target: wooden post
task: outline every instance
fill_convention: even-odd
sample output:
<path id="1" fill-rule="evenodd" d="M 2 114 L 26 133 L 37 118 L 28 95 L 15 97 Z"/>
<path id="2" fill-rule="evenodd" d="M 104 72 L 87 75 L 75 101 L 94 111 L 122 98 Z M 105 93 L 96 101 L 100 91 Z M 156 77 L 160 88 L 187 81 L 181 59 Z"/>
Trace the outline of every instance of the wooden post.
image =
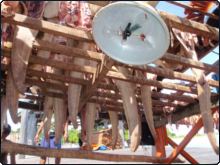
<path id="1" fill-rule="evenodd" d="M 3 141 L 2 143 L 1 141 L 1 151 L 4 152 L 13 153 L 11 152 L 18 154 L 18 153 L 23 154 L 39 156 L 54 157 L 70 158 L 83 159 L 88 159 L 105 161 L 124 162 L 149 162 L 161 164 L 166 159 L 153 157 L 152 156 L 138 155 L 125 155 L 101 153 L 92 151 L 88 151 L 70 148 L 66 149 L 49 149 L 41 147 L 36 147 L 28 145 L 20 144 L 7 141 Z"/>
<path id="2" fill-rule="evenodd" d="M 182 152 L 185 147 L 190 141 L 193 137 L 200 129 L 203 125 L 202 119 L 201 117 L 191 130 L 186 136 L 180 144 L 176 147 L 175 148 L 168 158 L 167 157 L 166 161 L 163 163 L 170 164 L 173 162 L 180 152 Z M 215 107 L 217 108 L 212 109 L 212 113 L 213 113 L 220 107 Z"/>
<path id="3" fill-rule="evenodd" d="M 163 127 L 156 128 L 157 139 L 156 139 L 155 143 L 156 151 L 155 156 L 159 158 L 165 158 L 166 156 L 165 144 L 166 146 L 167 144 L 167 137 L 166 128 L 165 126 Z"/>
<path id="4" fill-rule="evenodd" d="M 186 152 L 186 151 L 183 150 L 180 152 L 190 163 L 195 164 L 199 164 L 193 157 Z M 174 149 L 179 146 L 173 141 L 173 140 L 168 137 L 167 136 L 168 140 L 168 142 Z"/>

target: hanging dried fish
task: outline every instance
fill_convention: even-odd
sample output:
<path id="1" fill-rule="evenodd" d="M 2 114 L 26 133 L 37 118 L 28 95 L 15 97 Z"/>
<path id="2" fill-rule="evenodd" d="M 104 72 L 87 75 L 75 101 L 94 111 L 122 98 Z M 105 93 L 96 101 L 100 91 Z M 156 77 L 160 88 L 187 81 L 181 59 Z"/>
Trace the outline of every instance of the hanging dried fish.
<path id="1" fill-rule="evenodd" d="M 124 110 L 128 125 L 131 139 L 130 147 L 131 151 L 135 152 L 137 149 L 140 143 L 141 135 L 141 126 L 140 117 L 138 113 L 136 97 L 135 96 L 135 85 L 134 85 L 131 83 L 126 82 L 118 80 L 116 80 L 116 84 L 122 96 Z M 127 70 L 123 68 L 119 67 L 119 72 L 120 72 L 126 76 L 128 74 L 128 70 Z"/>
<path id="2" fill-rule="evenodd" d="M 212 146 L 212 147 L 216 154 L 219 154 L 219 148 L 217 145 L 215 136 L 214 131 L 214 127 L 213 118 L 211 114 L 211 97 L 210 88 L 207 81 L 206 82 L 205 76 L 203 71 L 198 69 L 192 68 L 192 70 L 194 74 L 197 81 L 197 90 L 200 108 L 201 113 L 204 126 L 205 133 L 206 133 Z M 178 31 L 180 30 L 174 29 L 173 30 L 176 37 L 179 41 L 184 49 L 186 55 L 196 61 L 198 61 L 198 57 L 196 51 L 195 52 L 196 37 L 198 37 L 194 34 Z"/>
<path id="3" fill-rule="evenodd" d="M 15 83 L 13 78 L 12 75 L 11 70 L 9 70 L 8 73 L 6 81 L 6 99 L 9 111 L 10 114 L 13 122 L 16 123 L 20 122 L 20 116 L 19 118 L 17 114 L 18 106 L 19 93 L 18 91 L 16 87 L 15 88 Z"/>
<path id="4" fill-rule="evenodd" d="M 151 133 L 155 141 L 156 141 L 156 131 L 154 125 L 153 114 L 152 105 L 151 90 L 151 86 L 143 85 L 141 87 L 141 99 L 143 104 L 143 108 L 146 120 L 149 127 Z M 143 74 L 140 72 L 138 72 L 138 76 L 144 78 L 145 78 L 144 74 Z"/>

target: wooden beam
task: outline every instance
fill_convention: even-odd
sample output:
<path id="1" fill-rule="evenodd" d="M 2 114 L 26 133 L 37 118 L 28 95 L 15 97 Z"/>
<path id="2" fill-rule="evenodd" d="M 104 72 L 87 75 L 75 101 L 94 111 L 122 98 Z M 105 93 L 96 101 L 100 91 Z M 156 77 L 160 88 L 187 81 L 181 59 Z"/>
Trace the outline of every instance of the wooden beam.
<path id="1" fill-rule="evenodd" d="M 219 18 L 219 17 L 211 13 L 208 13 L 203 11 L 196 8 L 194 8 L 190 6 L 179 2 L 171 1 L 165 1 L 168 3 L 181 7 L 185 9 L 190 9 L 191 11 L 198 12 L 204 15 L 206 15 L 216 20 L 220 19 Z"/>
<path id="2" fill-rule="evenodd" d="M 67 91 L 67 89 L 68 87 L 64 84 L 53 83 L 45 81 L 38 80 L 36 79 L 26 78 L 25 83 L 31 85 L 36 85 L 36 86 L 45 88 L 50 89 L 48 88 L 59 90 L 63 92 Z"/>
<path id="3" fill-rule="evenodd" d="M 31 69 L 28 69 L 27 71 L 27 75 L 30 76 L 34 76 L 41 77 L 47 79 L 55 80 L 63 82 L 72 83 L 83 85 L 87 85 L 88 84 L 88 80 L 85 80 L 77 78 L 69 77 L 61 75 L 58 75 L 53 73 L 43 72 Z"/>
<path id="4" fill-rule="evenodd" d="M 206 37 L 214 40 L 219 41 L 219 30 L 216 28 L 197 22 L 183 18 L 167 13 L 168 12 L 159 11 L 160 16 L 163 18 L 168 27 L 172 28 L 176 28 L 182 31 L 196 34 L 200 36 Z"/>
<path id="5" fill-rule="evenodd" d="M 44 41 L 39 40 L 34 42 L 34 46 L 41 49 L 54 52 L 72 56 L 76 56 L 81 58 L 91 59 L 99 61 L 102 59 L 104 55 L 100 53 L 90 51 L 86 51 L 79 49 L 51 43 Z M 130 66 L 116 62 L 117 67 L 118 66 L 122 66 L 124 67 L 142 71 L 151 73 L 168 78 L 189 81 L 195 83 L 196 81 L 195 77 L 182 73 L 173 71 L 169 69 L 160 69 L 162 68 L 148 66 L 144 69 L 138 67 Z M 168 53 L 161 59 L 163 59 L 169 61 L 171 61 L 183 64 L 187 66 L 205 70 L 206 71 L 214 72 L 218 72 L 219 71 L 219 67 L 199 62 L 193 60 Z M 62 68 L 70 70 L 77 70 L 83 72 L 90 72 L 90 68 L 89 67 L 85 67 L 74 65 L 74 66 L 69 63 L 67 65 L 57 61 L 53 62 L 50 60 L 46 60 L 42 58 L 34 56 L 35 57 L 31 56 L 30 61 L 33 62 L 37 62 L 40 64 L 44 63 L 51 66 L 52 65 L 56 67 Z M 208 80 L 210 86 L 217 87 L 219 87 L 219 82 L 214 80 Z M 4 56 L 8 56 L 7 52 L 11 50 L 6 49 L 4 53 Z M 92 69 L 91 72 L 92 72 L 96 69 Z M 78 56 L 75 54 L 79 54 Z M 31 58 L 33 57 L 34 59 Z"/>
<path id="6" fill-rule="evenodd" d="M 191 96 L 186 96 L 184 95 L 178 96 L 174 94 L 170 95 L 170 94 L 161 93 L 157 92 L 153 91 L 155 92 L 152 92 L 152 97 L 155 97 L 159 99 L 160 98 L 169 99 L 169 101 L 176 101 L 174 100 L 179 101 L 181 101 L 191 103 L 195 102 L 195 98 L 189 97 Z"/>
<path id="7" fill-rule="evenodd" d="M 195 102 L 195 98 L 193 98 L 189 96 L 182 95 L 180 96 L 172 94 L 173 95 L 163 93 L 159 93 L 159 92 L 152 91 L 152 98 L 154 98 L 161 99 L 159 98 L 168 99 L 170 101 L 176 101 L 174 100 L 181 101 L 191 103 Z M 121 99 L 121 96 L 118 94 L 116 94 L 105 91 L 99 92 L 101 91 L 96 91 L 98 92 L 95 92 L 93 96 L 102 97 L 104 97 L 116 99 Z M 112 85 L 107 87 L 109 88 L 105 88 L 105 86 L 100 85 L 99 87 L 106 90 L 107 89 L 107 90 L 111 90 L 116 91 L 113 89 L 118 87 L 114 86 L 114 88 L 110 88 L 113 86 Z M 140 94 L 140 88 L 137 88 L 137 94 L 141 95 Z"/>
<path id="8" fill-rule="evenodd" d="M 125 64 L 117 63 L 116 66 L 122 66 L 128 68 L 130 68 L 136 70 L 143 71 L 141 72 L 156 74 L 157 76 L 161 76 L 171 79 L 177 79 L 191 82 L 196 83 L 196 78 L 193 76 L 186 74 L 174 71 L 170 69 L 159 68 L 159 67 L 145 66 L 145 68 L 136 67 L 127 65 Z M 208 80 L 209 81 L 209 85 L 212 86 L 217 87 L 219 86 L 219 82 L 218 81 Z M 174 56 L 176 56 L 175 54 Z"/>
<path id="9" fill-rule="evenodd" d="M 68 62 L 69 63 L 65 62 L 62 62 L 55 60 L 42 58 L 42 57 L 32 55 L 29 59 L 29 63 L 42 65 L 43 66 L 49 66 L 54 67 L 60 69 L 71 71 L 75 71 L 78 72 L 94 74 L 96 70 L 95 68 L 88 66 L 82 66 L 78 65 Z"/>
<path id="10" fill-rule="evenodd" d="M 174 84 L 172 83 L 167 83 L 159 81 L 154 80 L 144 79 L 141 78 L 136 76 L 128 75 L 124 76 L 122 73 L 109 71 L 109 74 L 108 72 L 107 77 L 115 79 L 129 82 L 136 83 L 143 85 L 147 85 L 154 86 L 161 88 L 169 89 L 173 90 L 182 91 L 188 93 L 192 93 L 196 94 L 197 92 L 191 88 L 186 86 Z"/>
<path id="11" fill-rule="evenodd" d="M 171 53 L 167 53 L 160 59 L 167 61 L 169 61 L 182 64 L 186 66 L 196 68 L 207 71 L 213 72 L 217 72 L 219 71 L 219 67 L 214 66 L 207 64 L 197 61 L 187 58 L 176 55 L 170 54 Z"/>
<path id="12" fill-rule="evenodd" d="M 105 111 L 111 111 L 120 112 L 124 112 L 124 111 L 123 107 L 116 106 L 110 105 L 102 105 L 101 108 L 102 108 L 102 112 Z"/>
<path id="13" fill-rule="evenodd" d="M 200 129 L 203 125 L 202 119 L 200 116 L 200 119 L 198 121 L 193 127 L 190 131 L 184 138 L 181 143 L 177 146 L 166 160 L 164 163 L 169 164 L 171 164 L 175 159 L 178 155 L 185 147 L 190 141 L 193 137 Z M 212 108 L 212 113 L 213 113 L 219 108 L 214 108 L 213 110 Z"/>
<path id="14" fill-rule="evenodd" d="M 47 91 L 43 91 L 43 94 L 46 96 L 59 98 L 64 99 L 66 99 L 67 95 L 62 93 L 55 92 Z"/>
<path id="15" fill-rule="evenodd" d="M 2 20 L 2 23 L 6 23 L 23 26 L 29 28 L 41 31 L 47 33 L 68 38 L 72 38 L 72 39 L 85 41 L 90 42 L 92 41 L 92 37 L 91 33 L 87 32 L 86 31 L 61 25 L 38 19 L 29 17 L 24 15 L 18 14 L 16 14 L 12 17 L 4 17 L 0 20 Z"/>
<path id="16" fill-rule="evenodd" d="M 127 162 L 149 162 L 160 163 L 164 161 L 164 159 L 160 159 L 155 157 L 148 156 L 134 155 L 127 155 L 109 154 L 96 152 L 92 151 L 88 151 L 76 149 L 70 148 L 72 149 L 50 149 L 41 147 L 37 147 L 28 145 L 20 144 L 7 141 L 3 141 L 1 144 L 1 152 L 13 153 L 20 154 L 31 155 L 40 156 L 53 157 L 70 158 L 85 159 L 89 159 L 105 161 Z"/>
<path id="17" fill-rule="evenodd" d="M 40 40 L 36 40 L 33 44 L 33 47 L 45 50 L 72 56 L 80 55 L 78 57 L 86 58 L 87 59 L 91 59 L 99 61 L 103 58 L 104 54 L 100 53 L 89 51 L 82 50 L 77 48 L 72 48 L 67 46 L 56 44 L 55 44 Z M 179 55 L 174 55 L 170 53 L 166 53 L 162 58 L 163 60 L 168 61 L 176 62 L 191 67 L 213 72 L 217 72 L 219 71 L 219 67 L 207 64 L 183 57 L 177 56 Z M 186 74 L 176 72 L 169 70 L 162 71 L 162 69 L 149 66 L 145 69 L 144 70 L 140 68 L 136 67 L 133 67 L 125 65 L 124 66 L 138 70 L 146 71 L 152 73 L 160 75 L 165 77 L 176 78 L 182 80 L 190 81 L 195 82 L 195 78 Z M 116 62 L 116 66 L 117 65 L 124 65 L 123 64 Z"/>
<path id="18" fill-rule="evenodd" d="M 182 150 L 181 152 L 180 150 L 180 153 L 183 157 L 184 155 L 184 159 L 185 158 L 192 164 L 199 164 L 193 157 L 186 152 L 187 151 Z M 178 147 L 178 146 L 173 140 L 168 137 L 167 136 L 168 143 L 174 148 Z"/>
<path id="19" fill-rule="evenodd" d="M 177 107 L 175 113 L 174 111 L 171 115 L 171 121 L 169 122 L 174 123 L 175 123 L 180 120 L 186 117 L 192 116 L 197 114 L 201 114 L 200 113 L 199 103 L 194 103 L 190 104 L 185 107 Z M 155 123 L 155 127 L 158 127 L 168 124 L 168 119 L 165 117 L 160 116 L 158 119 L 154 119 L 158 122 Z M 213 96 L 215 97 L 211 97 L 212 104 L 213 103 L 214 103 L 218 100 L 218 96 Z M 217 105 L 212 106 L 214 107 Z"/>
<path id="20" fill-rule="evenodd" d="M 91 97 L 97 88 L 99 83 L 103 81 L 102 80 L 106 77 L 106 75 L 112 67 L 114 65 L 114 61 L 109 58 L 105 56 L 103 59 L 100 69 L 100 70 L 101 71 L 97 70 L 97 75 L 98 76 L 94 77 L 94 81 L 85 87 L 83 93 L 82 91 L 81 99 L 79 107 L 79 111 L 81 111 L 81 110 L 90 97 Z"/>
<path id="21" fill-rule="evenodd" d="M 118 106 L 122 107 L 123 105 L 123 103 L 121 102 L 115 101 L 117 100 L 104 99 L 91 97 L 88 102 L 95 103 L 103 105 L 107 104 L 111 105 Z"/>
<path id="22" fill-rule="evenodd" d="M 92 60 L 96 61 L 101 62 L 102 57 L 103 59 L 104 54 L 87 50 L 83 50 L 78 48 L 71 47 L 58 44 L 45 41 L 41 40 L 35 40 L 33 43 L 33 48 L 40 49 L 40 50 L 44 50 L 56 53 L 59 53 L 67 56 L 74 57 L 78 57 L 90 60 Z"/>

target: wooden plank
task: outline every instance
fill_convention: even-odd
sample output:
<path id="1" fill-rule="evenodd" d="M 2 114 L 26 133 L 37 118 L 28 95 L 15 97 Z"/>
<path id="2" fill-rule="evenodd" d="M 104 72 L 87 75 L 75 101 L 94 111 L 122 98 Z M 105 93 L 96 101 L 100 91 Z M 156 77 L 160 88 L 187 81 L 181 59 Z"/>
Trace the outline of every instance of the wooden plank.
<path id="1" fill-rule="evenodd" d="M 180 154 L 184 156 L 184 158 L 185 158 L 192 164 L 199 164 L 195 159 L 184 150 L 180 151 Z M 167 136 L 168 143 L 174 148 L 178 147 L 178 146 L 173 140 L 168 137 Z"/>
<path id="2" fill-rule="evenodd" d="M 155 97 L 159 99 L 159 98 L 168 99 L 170 100 L 168 101 L 176 101 L 174 100 L 179 101 L 181 101 L 191 103 L 195 102 L 195 99 L 189 96 L 183 96 L 185 95 L 178 96 L 174 94 L 170 95 L 170 94 L 161 93 L 157 92 L 152 92 L 152 97 Z"/>
<path id="3" fill-rule="evenodd" d="M 36 46 L 36 48 L 38 48 L 49 51 L 53 51 L 57 53 L 60 53 L 72 56 L 76 56 L 73 54 L 80 54 L 76 57 L 80 57 L 92 60 L 91 59 L 99 61 L 103 58 L 104 55 L 100 53 L 89 51 L 85 51 L 77 48 L 73 48 L 61 45 L 51 43 L 39 40 L 40 41 L 35 41 L 34 46 Z M 142 71 L 151 73 L 168 78 L 189 81 L 195 83 L 196 81 L 195 77 L 182 73 L 173 71 L 169 69 L 160 69 L 162 68 L 148 66 L 144 69 L 138 67 L 130 66 L 116 62 L 116 66 L 122 66 L 124 67 Z M 194 67 L 200 69 L 204 69 L 202 70 L 213 72 L 211 71 L 217 72 L 219 71 L 219 67 L 210 65 L 192 60 L 190 59 L 167 53 L 162 59 L 166 60 L 180 63 L 186 65 L 190 67 Z M 219 82 L 217 81 L 212 80 L 208 80 L 210 86 L 217 87 L 219 87 Z M 78 66 L 73 67 L 70 63 L 69 66 L 65 66 L 70 69 L 76 69 L 85 71 L 89 71 L 90 69 L 89 68 L 84 70 Z M 52 63 L 54 66 L 60 66 L 62 68 L 65 68 L 64 65 L 65 64 L 54 64 L 48 60 L 48 61 L 42 59 L 40 62 L 42 63 L 44 61 L 47 63 Z M 11 50 L 6 49 L 4 54 L 6 54 L 3 56 L 8 56 L 7 52 Z M 59 65 L 64 66 L 62 67 Z"/>
<path id="4" fill-rule="evenodd" d="M 124 112 L 124 111 L 123 107 L 116 106 L 110 105 L 102 105 L 101 108 L 102 108 L 102 112 L 105 111 L 111 111 L 120 112 Z"/>
<path id="5" fill-rule="evenodd" d="M 106 99 L 101 98 L 103 99 L 99 98 L 99 99 L 92 97 L 91 97 L 88 101 L 88 102 L 95 103 L 103 105 L 107 104 L 117 106 L 121 106 L 122 108 L 123 104 L 122 102 L 118 102 L 114 100 Z"/>
<path id="6" fill-rule="evenodd" d="M 187 81 L 191 82 L 196 83 L 196 78 L 193 76 L 186 74 L 174 71 L 170 69 L 166 69 L 162 68 L 149 66 L 149 65 L 144 68 L 137 67 L 125 65 L 125 64 L 118 63 L 115 65 L 120 66 L 122 66 L 128 68 L 134 69 L 135 70 L 139 70 L 143 72 L 155 74 L 158 76 L 162 76 L 170 79 L 175 79 Z M 209 85 L 212 86 L 217 87 L 219 86 L 219 82 L 217 81 L 209 80 Z M 218 67 L 214 68 L 215 69 Z M 175 54 L 174 56 L 176 56 Z"/>
<path id="7" fill-rule="evenodd" d="M 31 155 L 39 156 L 54 157 L 69 158 L 86 159 L 84 158 L 89 159 L 105 161 L 127 162 L 149 162 L 160 163 L 164 161 L 164 159 L 159 159 L 155 157 L 148 156 L 134 155 L 127 155 L 109 154 L 96 152 L 92 151 L 88 151 L 70 148 L 68 149 L 47 149 L 42 147 L 38 147 L 27 145 L 15 143 L 7 141 L 3 141 L 1 144 L 1 151 L 3 152 L 20 154 Z"/>
<path id="8" fill-rule="evenodd" d="M 41 77 L 47 79 L 55 80 L 63 82 L 72 83 L 83 85 L 87 85 L 89 83 L 88 80 L 84 80 L 82 79 L 69 77 L 61 75 L 58 75 L 53 73 L 43 72 L 31 69 L 28 69 L 27 71 L 27 75 L 30 76 L 34 76 Z"/>
<path id="9" fill-rule="evenodd" d="M 60 90 L 63 92 L 67 91 L 67 89 L 68 87 L 64 84 L 53 83 L 39 80 L 36 79 L 26 78 L 25 83 L 31 85 L 36 85 L 36 86 L 49 89 L 49 88 L 53 89 Z"/>
<path id="10" fill-rule="evenodd" d="M 136 83 L 143 85 L 147 85 L 154 86 L 161 88 L 169 89 L 173 90 L 182 91 L 187 93 L 191 93 L 195 94 L 197 93 L 196 90 L 193 89 L 189 87 L 181 85 L 179 85 L 171 83 L 167 83 L 159 81 L 154 80 L 144 79 L 141 78 L 136 76 L 128 75 L 124 76 L 122 73 L 109 71 L 107 75 L 107 77 L 120 80 L 129 82 Z"/>
<path id="11" fill-rule="evenodd" d="M 121 102 L 118 102 L 114 96 L 116 95 L 112 95 L 112 99 L 108 98 L 108 99 L 102 97 L 102 100 L 99 95 L 97 99 L 96 97 L 98 96 L 92 95 L 94 96 L 90 99 L 88 100 L 93 101 L 94 104 L 95 102 L 101 104 L 107 104 L 119 106 L 123 106 L 122 100 L 121 101 L 121 96 L 119 94 L 120 100 Z M 152 102 L 154 105 L 161 106 L 167 106 L 176 107 L 177 105 L 173 103 L 168 102 L 164 102 L 157 100 L 152 100 Z M 142 101 L 140 95 L 137 96 L 137 101 L 141 103 L 142 103 Z M 95 93 L 97 93 L 96 91 Z"/>
<path id="12" fill-rule="evenodd" d="M 79 112 L 82 109 L 85 104 L 95 91 L 97 88 L 99 83 L 103 81 L 102 80 L 106 77 L 106 75 L 112 67 L 114 65 L 114 61 L 107 57 L 104 57 L 101 65 L 100 71 L 96 71 L 100 73 L 97 73 L 97 77 L 95 77 L 93 82 L 85 87 L 82 93 L 81 98 L 80 104 L 79 107 Z"/>
<path id="13" fill-rule="evenodd" d="M 41 57 L 35 56 L 32 55 L 29 60 L 29 63 L 35 64 L 39 64 L 43 66 L 49 66 L 54 67 L 60 69 L 72 71 L 76 71 L 78 72 L 94 74 L 96 70 L 95 68 L 88 66 L 82 66 L 78 65 L 68 62 L 69 63 L 65 62 L 61 62 L 56 60 L 48 59 L 50 60 Z"/>
<path id="14" fill-rule="evenodd" d="M 198 114 L 200 114 L 200 110 L 199 105 L 198 103 L 193 103 L 191 104 L 190 104 L 185 107 L 177 107 L 175 112 L 172 113 L 171 117 L 171 121 L 169 122 L 174 123 L 175 123 L 180 120 L 186 117 L 192 116 Z M 158 127 L 162 126 L 166 124 L 168 124 L 168 122 L 167 118 L 161 116 L 160 119 L 155 119 L 158 121 L 155 124 L 156 127 Z M 211 97 L 212 104 L 213 103 L 214 103 L 218 100 L 218 96 L 213 96 L 215 97 Z M 216 105 L 212 106 L 215 107 L 216 107 Z"/>
<path id="15" fill-rule="evenodd" d="M 180 95 L 182 96 L 174 95 L 175 94 L 169 95 L 170 94 L 161 93 L 153 91 L 152 92 L 152 98 L 156 98 L 161 99 L 159 98 L 167 99 L 171 101 L 176 101 L 174 100 L 181 101 L 191 103 L 195 102 L 195 98 L 193 98 L 190 96 Z M 121 99 L 121 96 L 118 94 L 116 94 L 104 91 L 102 92 L 98 91 L 94 93 L 94 96 L 100 97 L 104 97 L 116 99 Z M 106 90 L 106 89 L 115 91 L 115 89 L 113 89 L 118 87 L 114 86 L 114 88 L 111 88 L 111 86 L 106 86 L 109 88 L 104 88 L 106 87 L 99 84 L 99 87 Z M 140 88 L 137 88 L 137 94 L 141 95 L 140 94 Z"/>
<path id="16" fill-rule="evenodd" d="M 179 2 L 171 1 L 165 1 L 168 3 L 181 7 L 186 9 L 190 9 L 191 11 L 198 12 L 202 14 L 210 17 L 217 20 L 219 19 L 219 17 L 211 13 L 208 13 L 203 11 L 196 8 L 194 8 L 190 6 Z"/>
<path id="17" fill-rule="evenodd" d="M 87 32 L 86 31 L 61 25 L 38 19 L 32 18 L 24 15 L 18 14 L 16 14 L 12 17 L 4 17 L 0 20 L 2 20 L 2 23 L 6 23 L 23 26 L 29 28 L 52 34 L 55 35 L 62 36 L 68 38 L 90 42 L 92 41 L 92 37 L 91 33 Z"/>
<path id="18" fill-rule="evenodd" d="M 219 41 L 219 30 L 216 28 L 197 22 L 183 18 L 167 13 L 168 12 L 159 11 L 160 16 L 163 18 L 168 27 L 175 28 L 179 29 L 180 30 L 185 32 L 194 33 L 200 36 L 206 37 L 214 40 Z"/>
<path id="19" fill-rule="evenodd" d="M 87 50 L 83 50 L 78 48 L 71 47 L 58 44 L 45 41 L 41 40 L 35 40 L 33 43 L 33 48 L 44 50 L 56 53 L 59 53 L 67 56 L 74 57 L 78 57 L 90 60 L 92 60 L 96 61 L 101 62 L 102 58 L 103 58 L 104 54 Z"/>
<path id="20" fill-rule="evenodd" d="M 185 147 L 196 134 L 200 129 L 203 125 L 203 122 L 201 116 L 200 118 L 197 122 L 189 132 L 184 138 L 178 146 L 177 146 L 166 160 L 165 163 L 167 164 L 171 164 L 178 155 Z M 212 109 L 213 114 L 217 109 L 218 108 L 213 108 L 215 109 Z"/>
<path id="21" fill-rule="evenodd" d="M 179 55 L 175 55 L 168 53 L 166 53 L 162 58 L 163 60 L 168 61 L 169 61 L 182 64 L 189 67 L 196 68 L 207 71 L 213 72 L 217 72 L 219 71 L 219 67 L 214 66 L 207 64 L 197 61 L 183 57 L 177 56 Z"/>

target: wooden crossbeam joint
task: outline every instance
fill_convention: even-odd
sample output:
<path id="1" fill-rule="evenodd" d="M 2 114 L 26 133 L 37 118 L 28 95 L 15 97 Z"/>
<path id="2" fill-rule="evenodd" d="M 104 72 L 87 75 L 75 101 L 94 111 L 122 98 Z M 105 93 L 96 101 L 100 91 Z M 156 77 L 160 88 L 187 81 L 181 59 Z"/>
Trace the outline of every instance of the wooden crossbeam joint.
<path id="1" fill-rule="evenodd" d="M 99 83 L 106 77 L 106 75 L 112 67 L 114 65 L 114 61 L 108 57 L 106 56 L 104 56 L 102 61 L 101 66 L 97 72 L 100 74 L 97 74 L 97 75 L 93 82 L 92 82 L 84 88 L 82 92 L 81 99 L 79 107 L 79 113 L 83 107 L 88 100 L 93 94 L 97 88 Z"/>

